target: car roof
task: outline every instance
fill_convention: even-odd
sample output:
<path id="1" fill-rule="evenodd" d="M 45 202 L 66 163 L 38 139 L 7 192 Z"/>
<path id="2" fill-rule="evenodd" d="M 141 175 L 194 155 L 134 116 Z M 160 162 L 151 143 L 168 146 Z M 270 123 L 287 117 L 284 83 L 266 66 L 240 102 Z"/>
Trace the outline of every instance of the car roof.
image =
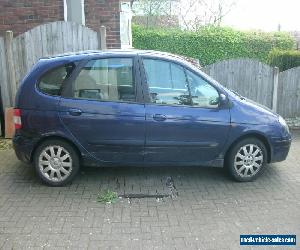
<path id="1" fill-rule="evenodd" d="M 72 52 L 45 57 L 40 58 L 40 60 L 43 60 L 58 61 L 67 59 L 69 61 L 83 60 L 84 59 L 91 56 L 106 55 L 121 55 L 119 56 L 126 55 L 146 55 L 160 57 L 168 58 L 173 59 L 182 60 L 185 58 L 180 56 L 165 52 L 150 50 L 128 49 L 109 49 L 105 50 L 88 50 L 84 51 Z"/>

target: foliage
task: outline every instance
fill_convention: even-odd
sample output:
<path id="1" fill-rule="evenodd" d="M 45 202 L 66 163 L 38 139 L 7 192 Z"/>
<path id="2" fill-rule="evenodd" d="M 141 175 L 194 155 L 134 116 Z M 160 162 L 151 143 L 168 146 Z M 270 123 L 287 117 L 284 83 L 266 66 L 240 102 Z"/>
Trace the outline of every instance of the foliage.
<path id="1" fill-rule="evenodd" d="M 232 9 L 235 5 L 236 0 L 182 0 L 180 7 L 178 11 L 178 15 L 181 21 L 182 28 L 189 30 L 196 30 L 200 28 L 205 25 L 221 25 L 224 18 Z"/>
<path id="2" fill-rule="evenodd" d="M 300 51 L 294 50 L 282 50 L 274 49 L 269 53 L 268 62 L 270 65 L 278 67 L 280 71 L 282 71 L 295 67 L 300 66 Z"/>
<path id="3" fill-rule="evenodd" d="M 287 33 L 281 32 L 275 32 L 271 33 L 252 31 L 247 32 L 239 31 L 226 27 L 206 26 L 195 32 L 189 31 L 183 31 L 176 29 L 145 29 L 135 25 L 133 27 L 133 46 L 138 49 L 147 49 L 164 51 L 190 57 L 199 59 L 201 65 L 206 65 L 211 64 L 217 61 L 233 58 L 245 57 L 252 58 L 256 58 L 264 62 L 267 61 L 269 52 L 274 48 L 283 49 L 292 49 L 295 41 Z"/>
<path id="4" fill-rule="evenodd" d="M 131 0 L 132 8 L 133 12 L 135 16 L 141 16 L 148 20 L 162 19 L 165 20 L 178 20 L 178 23 L 180 23 L 182 28 L 188 30 L 195 30 L 200 27 L 207 24 L 220 25 L 223 19 L 232 9 L 235 5 L 236 0 L 167 0 Z M 156 26 L 154 27 L 168 27 L 155 22 Z M 154 25 L 149 25 L 147 21 L 147 27 L 151 27 Z M 134 21 L 137 21 L 136 17 Z"/>
<path id="5" fill-rule="evenodd" d="M 153 0 L 141 0 L 137 1 L 132 1 L 132 10 L 134 14 L 139 15 L 151 16 L 164 15 L 170 15 L 170 7 L 173 2 L 172 0 L 159 0 L 161 1 Z"/>
<path id="6" fill-rule="evenodd" d="M 116 201 L 118 197 L 117 193 L 109 190 L 105 190 L 100 194 L 99 194 L 97 198 L 97 202 L 113 203 L 116 202 Z"/>

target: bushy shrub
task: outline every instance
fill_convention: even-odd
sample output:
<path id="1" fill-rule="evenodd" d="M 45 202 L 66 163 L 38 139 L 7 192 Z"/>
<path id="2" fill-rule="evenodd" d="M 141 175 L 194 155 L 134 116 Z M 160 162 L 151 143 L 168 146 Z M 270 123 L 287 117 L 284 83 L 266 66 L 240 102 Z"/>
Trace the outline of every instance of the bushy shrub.
<path id="1" fill-rule="evenodd" d="M 300 66 L 300 51 L 294 50 L 282 50 L 274 49 L 269 53 L 268 62 L 270 65 L 278 67 L 280 71 L 282 71 L 295 67 Z"/>
<path id="2" fill-rule="evenodd" d="M 235 30 L 231 28 L 225 27 L 206 26 L 195 32 L 170 29 L 147 29 L 134 25 L 133 28 L 133 47 L 140 49 L 147 49 L 165 51 L 199 59 L 201 66 L 211 64 L 217 61 L 233 58 L 247 57 L 250 58 L 256 58 L 264 62 L 267 61 L 269 52 L 274 48 L 283 49 L 292 49 L 295 42 L 291 36 L 283 32 L 246 32 Z"/>

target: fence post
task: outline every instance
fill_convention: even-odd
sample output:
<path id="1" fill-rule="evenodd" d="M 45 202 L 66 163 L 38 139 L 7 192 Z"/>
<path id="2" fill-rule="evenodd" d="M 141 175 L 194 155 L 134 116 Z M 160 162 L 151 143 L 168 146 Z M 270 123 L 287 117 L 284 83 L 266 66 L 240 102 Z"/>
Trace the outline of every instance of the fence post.
<path id="1" fill-rule="evenodd" d="M 274 67 L 273 72 L 273 87 L 272 104 L 272 110 L 275 112 L 277 112 L 278 93 L 278 83 L 279 73 L 279 69 L 278 67 Z"/>
<path id="2" fill-rule="evenodd" d="M 7 70 L 9 90 L 10 98 L 10 102 L 11 106 L 14 106 L 16 91 L 16 84 L 15 67 L 13 59 L 13 50 L 12 46 L 13 38 L 13 32 L 11 31 L 6 31 L 5 36 L 5 46 Z"/>
<path id="3" fill-rule="evenodd" d="M 98 34 L 99 46 L 101 50 L 103 50 L 107 49 L 106 38 L 106 28 L 105 26 L 101 26 Z"/>
<path id="4" fill-rule="evenodd" d="M 5 43 L 4 38 L 0 37 L 0 80 L 1 96 L 3 112 L 4 112 L 5 108 L 9 107 L 11 106 L 10 93 L 10 88 L 8 82 L 7 70 L 6 55 Z"/>

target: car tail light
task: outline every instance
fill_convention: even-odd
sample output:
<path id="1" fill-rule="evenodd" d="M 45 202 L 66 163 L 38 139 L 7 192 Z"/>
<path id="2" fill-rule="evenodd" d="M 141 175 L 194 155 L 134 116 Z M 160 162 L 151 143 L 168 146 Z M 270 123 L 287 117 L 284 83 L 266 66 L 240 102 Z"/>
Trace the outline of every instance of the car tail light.
<path id="1" fill-rule="evenodd" d="M 15 129 L 21 129 L 22 125 L 21 118 L 21 110 L 19 109 L 14 109 L 14 121 Z"/>

